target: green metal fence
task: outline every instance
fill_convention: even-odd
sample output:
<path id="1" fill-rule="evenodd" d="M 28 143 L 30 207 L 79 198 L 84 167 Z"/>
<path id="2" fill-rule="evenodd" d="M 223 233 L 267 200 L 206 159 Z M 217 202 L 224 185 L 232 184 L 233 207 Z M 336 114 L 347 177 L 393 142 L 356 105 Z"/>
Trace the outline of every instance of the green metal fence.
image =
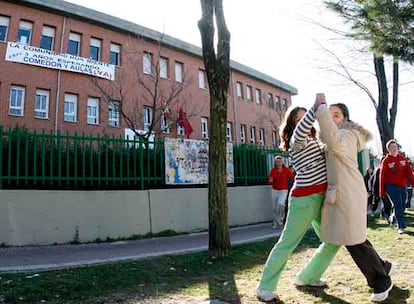
<path id="1" fill-rule="evenodd" d="M 17 129 L 4 130 L 0 125 L 0 189 L 130 189 L 144 189 L 165 186 L 164 145 L 163 141 L 148 142 L 141 138 L 137 139 L 125 139 L 121 137 L 97 136 L 81 134 L 65 134 L 41 131 L 40 133 Z M 266 183 L 268 174 L 273 164 L 273 156 L 283 154 L 278 150 L 250 145 L 234 145 L 234 185 L 254 185 Z"/>

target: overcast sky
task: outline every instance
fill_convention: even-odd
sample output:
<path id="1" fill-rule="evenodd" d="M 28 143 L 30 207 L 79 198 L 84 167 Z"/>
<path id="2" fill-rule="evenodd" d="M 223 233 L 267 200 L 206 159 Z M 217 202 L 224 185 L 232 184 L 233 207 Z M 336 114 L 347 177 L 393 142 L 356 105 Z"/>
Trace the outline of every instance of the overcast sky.
<path id="1" fill-rule="evenodd" d="M 299 89 L 299 94 L 293 97 L 293 104 L 308 107 L 312 104 L 316 92 L 325 92 L 328 102 L 344 102 L 350 107 L 351 119 L 364 125 L 376 135 L 376 139 L 369 144 L 377 151 L 380 146 L 379 137 L 375 121 L 374 109 L 366 94 L 333 72 L 326 70 L 334 67 L 334 59 L 321 50 L 321 45 L 334 52 L 346 62 L 352 62 L 356 77 L 372 89 L 372 93 L 377 97 L 375 82 L 372 72 L 371 58 L 361 62 L 349 49 L 359 48 L 361 44 L 347 43 L 322 27 L 311 22 L 313 20 L 333 28 L 344 28 L 340 18 L 326 9 L 321 0 L 290 0 L 286 1 L 264 0 L 253 1 L 223 0 L 225 17 L 231 36 L 231 59 L 267 74 Z M 201 40 L 197 22 L 201 16 L 200 0 L 162 0 L 140 1 L 121 0 L 113 1 L 91 0 L 68 0 L 74 3 L 116 16 L 167 34 L 201 47 Z M 395 136 L 410 155 L 414 153 L 414 138 L 406 129 L 412 129 L 414 105 L 410 98 L 414 92 L 414 84 L 408 84 L 401 87 L 400 103 Z M 402 82 L 410 82 L 409 72 L 403 72 Z M 403 71 L 409 69 L 402 67 Z"/>

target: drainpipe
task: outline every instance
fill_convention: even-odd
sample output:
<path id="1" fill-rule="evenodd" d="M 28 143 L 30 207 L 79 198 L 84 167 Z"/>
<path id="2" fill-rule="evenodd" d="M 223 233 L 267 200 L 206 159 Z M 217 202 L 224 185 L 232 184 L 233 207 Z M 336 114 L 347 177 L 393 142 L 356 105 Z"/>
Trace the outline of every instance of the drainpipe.
<path id="1" fill-rule="evenodd" d="M 57 80 L 56 100 L 55 113 L 55 120 L 54 133 L 56 136 L 58 129 L 58 125 L 59 105 L 60 96 L 61 76 L 61 71 L 62 70 L 58 69 Z M 60 45 L 59 54 L 62 54 L 63 48 L 64 35 L 66 22 L 66 17 L 64 17 L 63 20 L 63 24 L 61 34 L 61 38 Z"/>
<path id="2" fill-rule="evenodd" d="M 235 136 L 236 144 L 239 144 L 240 142 L 240 137 L 239 133 L 240 129 L 237 112 L 237 107 L 235 99 L 235 94 L 234 90 L 235 86 L 234 81 L 234 74 L 233 70 L 230 70 L 231 85 L 232 87 L 230 91 L 232 96 L 233 108 L 234 113 L 235 131 Z"/>

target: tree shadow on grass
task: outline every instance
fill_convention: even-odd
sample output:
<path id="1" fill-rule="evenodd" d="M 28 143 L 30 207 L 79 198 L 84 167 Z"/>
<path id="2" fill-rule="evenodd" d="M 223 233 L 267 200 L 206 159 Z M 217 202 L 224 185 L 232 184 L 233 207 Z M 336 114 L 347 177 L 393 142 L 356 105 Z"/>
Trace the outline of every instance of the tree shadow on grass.
<path id="1" fill-rule="evenodd" d="M 391 290 L 388 298 L 385 303 L 390 304 L 403 304 L 408 303 L 407 300 L 410 296 L 410 291 L 406 289 L 399 288 L 398 286 L 394 286 L 392 290 Z"/>
<path id="2" fill-rule="evenodd" d="M 322 303 L 339 304 L 355 304 L 341 299 L 333 295 L 326 293 L 326 288 L 305 287 L 301 287 L 297 289 L 300 290 L 305 293 L 307 293 L 322 300 Z"/>

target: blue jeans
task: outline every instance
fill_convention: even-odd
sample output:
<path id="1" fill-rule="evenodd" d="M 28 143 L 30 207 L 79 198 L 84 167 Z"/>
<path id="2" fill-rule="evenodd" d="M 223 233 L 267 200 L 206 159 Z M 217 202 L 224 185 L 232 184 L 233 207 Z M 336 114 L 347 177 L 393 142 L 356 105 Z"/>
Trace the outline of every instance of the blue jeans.
<path id="1" fill-rule="evenodd" d="M 400 229 L 404 229 L 408 226 L 406 226 L 406 221 L 404 213 L 406 196 L 406 187 L 401 187 L 394 185 L 390 184 L 386 184 L 385 186 L 386 192 L 393 204 L 396 218 L 397 218 L 398 226 Z"/>

